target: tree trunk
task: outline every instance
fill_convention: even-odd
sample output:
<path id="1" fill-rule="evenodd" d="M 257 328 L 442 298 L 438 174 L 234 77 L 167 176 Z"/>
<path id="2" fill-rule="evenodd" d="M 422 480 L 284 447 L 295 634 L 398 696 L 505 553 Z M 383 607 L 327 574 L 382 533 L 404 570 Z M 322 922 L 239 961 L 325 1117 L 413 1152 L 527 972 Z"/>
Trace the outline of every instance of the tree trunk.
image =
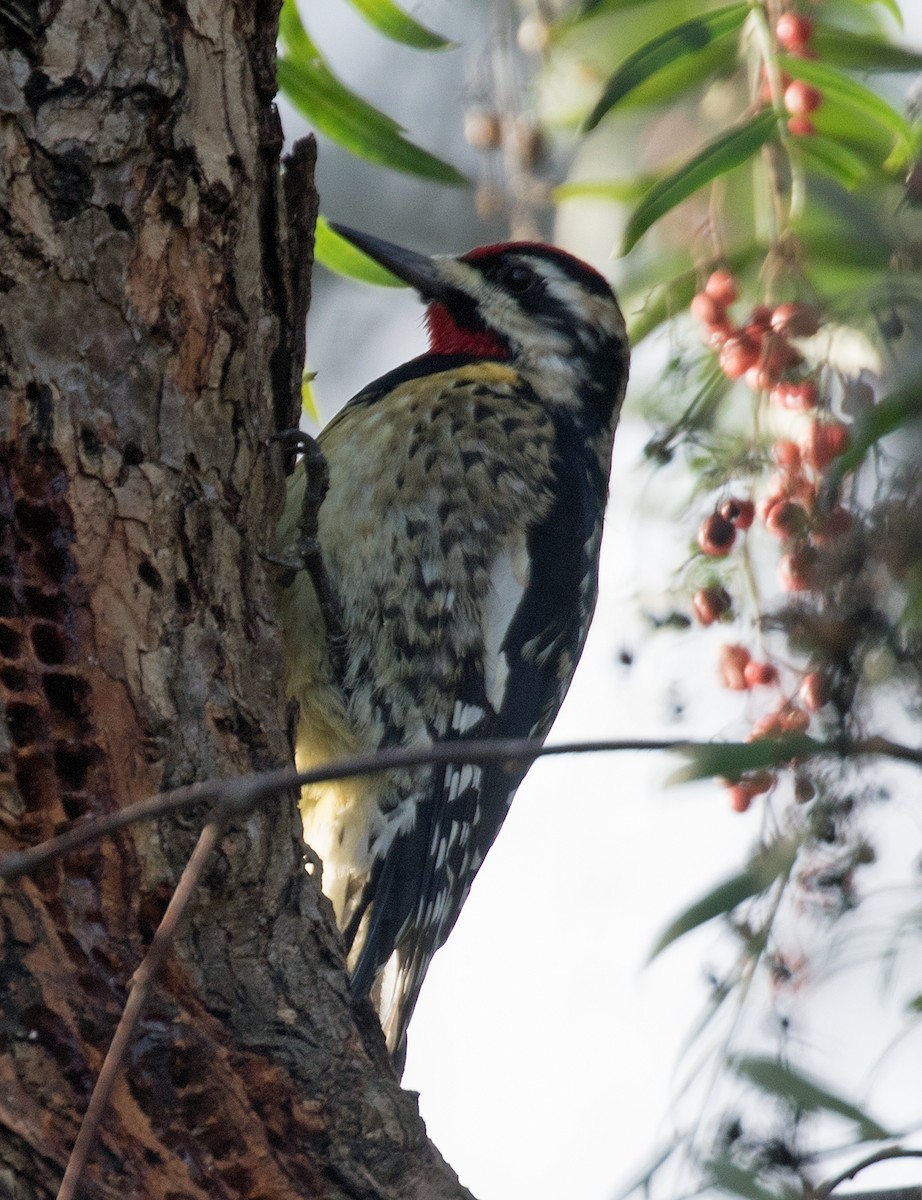
<path id="1" fill-rule="evenodd" d="M 0 849 L 35 844 L 78 817 L 109 812 L 164 788 L 288 763 L 290 747 L 271 566 L 264 560 L 283 495 L 282 452 L 269 437 L 297 420 L 313 210 L 311 146 L 301 146 L 282 181 L 280 124 L 272 107 L 277 3 L 128 0 L 5 0 L 0 7 L 0 460 Z M 257 1198 L 468 1196 L 427 1140 L 412 1097 L 400 1091 L 369 1007 L 353 1010 L 332 911 L 303 869 L 296 807 L 290 795 L 229 827 L 187 915 L 179 943 L 136 1035 L 83 1184 L 85 1197 Z M 136 967 L 198 833 L 198 814 L 133 827 L 0 890 L 0 1194 L 18 1199 L 53 1196 Z"/>

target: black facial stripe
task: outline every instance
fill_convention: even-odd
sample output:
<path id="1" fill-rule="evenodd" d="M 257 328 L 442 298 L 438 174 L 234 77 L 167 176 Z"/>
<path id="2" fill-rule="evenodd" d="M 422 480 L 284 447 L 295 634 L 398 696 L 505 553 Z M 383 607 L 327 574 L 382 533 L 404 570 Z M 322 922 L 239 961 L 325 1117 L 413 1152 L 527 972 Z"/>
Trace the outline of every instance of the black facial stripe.
<path id="1" fill-rule="evenodd" d="M 551 263 L 563 274 L 578 284 L 586 291 L 595 295 L 607 297 L 611 295 L 611 288 L 604 278 L 568 255 L 558 251 L 554 248 L 537 245 L 531 245 L 518 251 L 513 248 L 500 252 L 477 257 L 470 263 L 488 277 L 502 264 L 508 263 L 510 254 L 514 254 L 524 265 L 539 264 L 543 262 Z"/>

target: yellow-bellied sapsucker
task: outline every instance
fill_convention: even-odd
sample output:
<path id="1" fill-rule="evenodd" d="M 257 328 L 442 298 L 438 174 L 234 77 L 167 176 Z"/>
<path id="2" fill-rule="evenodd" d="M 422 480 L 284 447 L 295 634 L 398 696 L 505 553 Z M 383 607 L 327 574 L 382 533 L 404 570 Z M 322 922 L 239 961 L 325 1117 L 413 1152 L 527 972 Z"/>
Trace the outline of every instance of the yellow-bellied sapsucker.
<path id="1" fill-rule="evenodd" d="M 622 314 L 604 277 L 567 253 L 542 244 L 513 243 L 483 247 L 459 257 L 427 257 L 351 230 L 338 231 L 417 290 L 426 303 L 431 350 L 369 385 L 343 408 L 318 438 L 329 469 L 329 489 L 318 515 L 319 551 L 338 630 L 334 653 L 311 578 L 302 570 L 284 591 L 283 614 L 289 692 L 300 704 L 296 762 L 302 770 L 347 753 L 462 739 L 545 737 L 566 693 L 583 646 L 596 600 L 599 550 L 613 439 L 628 374 L 629 352 Z M 305 788 L 301 803 L 306 841 L 323 861 L 322 883 L 347 942 L 354 994 L 372 996 L 393 1057 L 402 1062 L 406 1031 L 427 967 L 453 926 L 526 768 L 505 765 L 429 767 Z M 292 476 L 280 536 L 281 553 L 292 556 L 307 478 L 300 467 Z"/>

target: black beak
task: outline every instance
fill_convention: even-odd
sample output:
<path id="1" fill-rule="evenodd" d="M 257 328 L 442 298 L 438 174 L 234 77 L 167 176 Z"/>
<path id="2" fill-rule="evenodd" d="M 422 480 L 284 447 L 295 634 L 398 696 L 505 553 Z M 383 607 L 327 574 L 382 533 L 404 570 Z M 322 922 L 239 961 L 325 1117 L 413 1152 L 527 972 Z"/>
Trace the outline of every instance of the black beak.
<path id="1" fill-rule="evenodd" d="M 362 232 L 331 222 L 330 226 L 335 232 L 416 290 L 426 300 L 449 301 L 456 292 L 441 277 L 434 259 Z"/>

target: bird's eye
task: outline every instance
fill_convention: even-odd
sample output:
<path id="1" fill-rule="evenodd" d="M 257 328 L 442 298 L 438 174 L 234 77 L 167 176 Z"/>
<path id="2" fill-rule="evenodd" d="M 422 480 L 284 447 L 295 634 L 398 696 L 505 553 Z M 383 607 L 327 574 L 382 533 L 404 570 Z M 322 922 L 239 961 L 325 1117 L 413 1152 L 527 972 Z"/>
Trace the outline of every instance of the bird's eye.
<path id="1" fill-rule="evenodd" d="M 535 271 L 523 263 L 513 262 L 503 266 L 498 275 L 498 282 L 510 292 L 520 295 L 531 289 L 537 281 L 538 277 Z"/>

